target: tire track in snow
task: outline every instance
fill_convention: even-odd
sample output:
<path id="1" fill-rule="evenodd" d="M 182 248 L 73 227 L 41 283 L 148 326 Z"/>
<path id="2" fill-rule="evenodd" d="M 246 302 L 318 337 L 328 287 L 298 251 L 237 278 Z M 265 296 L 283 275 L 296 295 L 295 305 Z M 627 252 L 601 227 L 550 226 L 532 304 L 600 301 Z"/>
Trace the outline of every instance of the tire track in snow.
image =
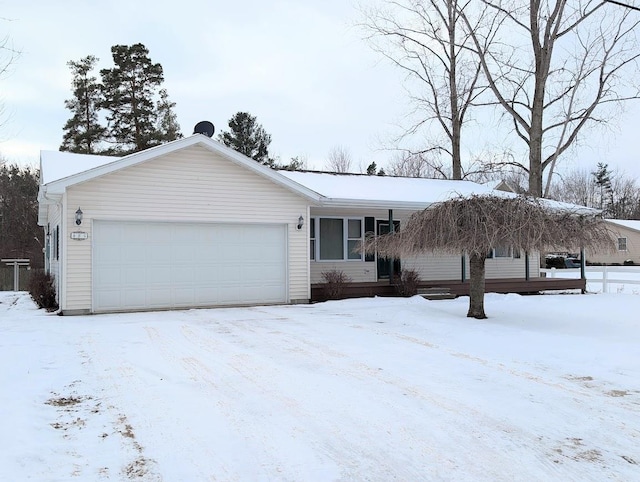
<path id="1" fill-rule="evenodd" d="M 320 360 L 321 365 L 328 362 L 331 369 L 336 372 L 345 374 L 360 381 L 373 380 L 389 385 L 422 402 L 427 402 L 429 407 L 437 407 L 446 414 L 449 425 L 458 425 L 463 414 L 469 414 L 475 419 L 482 419 L 485 426 L 496 427 L 492 436 L 478 432 L 473 434 L 479 453 L 470 456 L 473 460 L 461 463 L 469 469 L 476 457 L 481 457 L 484 461 L 478 475 L 486 474 L 485 463 L 491 467 L 500 467 L 504 455 L 495 451 L 494 447 L 512 438 L 514 433 L 519 432 L 521 438 L 530 437 L 516 427 L 489 417 L 468 405 L 428 394 L 419 388 L 390 377 L 383 373 L 378 369 L 354 360 L 346 354 L 325 346 L 313 343 L 306 339 L 289 335 L 277 338 L 278 345 L 285 343 L 291 345 L 285 348 L 297 356 L 306 360 Z M 290 410 L 296 410 L 296 415 L 303 419 L 315 416 L 312 412 L 304 410 L 296 400 L 282 396 L 277 387 L 269 386 L 268 381 L 274 377 L 268 376 L 263 379 L 256 377 L 254 373 L 264 373 L 265 366 L 256 364 L 252 367 L 246 359 L 243 364 L 235 366 L 234 369 L 271 398 L 278 400 Z M 439 464 L 454 466 L 458 463 L 449 456 L 454 447 L 443 447 L 443 440 L 434 440 L 430 443 L 426 442 L 421 434 L 411 428 L 405 428 L 401 443 L 421 447 L 418 451 L 423 456 L 437 460 Z M 341 430 L 339 426 L 334 425 L 331 431 L 337 436 L 323 447 L 336 457 L 343 457 L 352 450 L 352 443 L 344 440 L 336 447 Z M 211 347 L 219 347 L 218 340 L 200 332 L 196 334 L 187 327 L 183 327 L 183 333 L 203 349 L 218 352 Z M 367 433 L 373 431 L 377 433 L 386 433 L 396 427 L 377 425 L 369 419 L 362 419 L 356 432 Z M 400 407 L 380 399 L 377 403 L 385 406 L 385 412 L 396 412 L 398 421 L 404 420 L 403 414 L 408 418 L 415 414 L 404 407 Z M 358 460 L 369 460 L 380 465 L 378 448 L 372 451 L 361 448 L 359 454 L 352 454 Z M 234 323 L 236 335 L 240 327 L 252 335 L 257 331 L 244 323 L 240 325 Z M 539 457 L 554 470 L 556 469 L 544 454 Z M 416 477 L 419 471 L 407 474 L 407 477 Z M 443 414 L 439 412 L 435 416 L 441 419 Z M 492 440 L 496 435 L 502 442 Z M 344 373 L 345 363 L 350 370 Z M 304 345 L 306 349 L 299 349 L 300 345 Z"/>

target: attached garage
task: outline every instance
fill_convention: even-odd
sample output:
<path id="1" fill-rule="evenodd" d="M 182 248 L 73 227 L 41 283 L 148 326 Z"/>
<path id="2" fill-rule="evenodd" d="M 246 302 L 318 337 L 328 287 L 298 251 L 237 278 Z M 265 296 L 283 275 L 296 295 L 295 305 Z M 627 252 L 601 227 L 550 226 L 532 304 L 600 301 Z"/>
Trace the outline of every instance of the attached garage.
<path id="1" fill-rule="evenodd" d="M 287 302 L 287 226 L 283 224 L 186 223 L 170 222 L 140 222 L 93 220 L 93 264 L 92 268 L 93 312 L 102 312 L 193 307 L 204 306 L 279 303 Z"/>

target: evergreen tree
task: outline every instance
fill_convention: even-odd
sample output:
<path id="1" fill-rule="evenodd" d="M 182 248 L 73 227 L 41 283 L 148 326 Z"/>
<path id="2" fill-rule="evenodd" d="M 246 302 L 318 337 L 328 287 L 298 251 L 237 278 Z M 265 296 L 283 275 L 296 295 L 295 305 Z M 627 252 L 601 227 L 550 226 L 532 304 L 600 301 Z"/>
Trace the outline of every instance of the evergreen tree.
<path id="1" fill-rule="evenodd" d="M 604 210 L 606 208 L 610 207 L 611 195 L 612 190 L 611 187 L 611 174 L 608 169 L 608 164 L 598 163 L 596 171 L 591 174 L 594 178 L 594 182 L 599 192 L 600 201 L 599 204 L 599 208 Z"/>
<path id="2" fill-rule="evenodd" d="M 91 154 L 99 152 L 99 147 L 106 135 L 106 128 L 100 124 L 98 116 L 99 106 L 102 100 L 101 87 L 96 78 L 91 73 L 98 59 L 94 56 L 90 55 L 76 62 L 70 60 L 67 64 L 72 72 L 73 98 L 65 101 L 65 107 L 71 111 L 72 116 L 63 127 L 63 140 L 60 150 L 80 153 Z"/>
<path id="3" fill-rule="evenodd" d="M 237 112 L 229 121 L 229 125 L 230 131 L 223 131 L 218 135 L 218 139 L 227 146 L 265 165 L 274 166 L 274 160 L 269 157 L 268 148 L 271 141 L 271 136 L 267 134 L 263 127 L 256 122 L 256 117 L 244 112 Z"/>
<path id="4" fill-rule="evenodd" d="M 32 267 L 41 267 L 43 263 L 42 248 L 44 244 L 42 228 L 37 225 L 38 204 L 37 199 L 39 181 L 39 172 L 30 168 L 22 168 L 14 164 L 9 165 L 5 164 L 0 159 L 0 258 L 26 258 L 30 259 Z"/>
<path id="5" fill-rule="evenodd" d="M 160 89 L 160 98 L 156 105 L 158 119 L 157 124 L 157 128 L 161 142 L 167 142 L 184 137 L 183 136 L 178 123 L 176 114 L 173 110 L 176 104 L 170 101 L 166 89 Z"/>
<path id="6" fill-rule="evenodd" d="M 139 43 L 131 46 L 116 45 L 111 48 L 115 68 L 101 70 L 104 99 L 102 106 L 108 112 L 107 117 L 109 127 L 110 141 L 116 144 L 114 153 L 125 154 L 140 151 L 159 144 L 164 140 L 156 126 L 158 119 L 155 97 L 164 79 L 162 66 L 158 63 L 152 63 L 149 57 L 149 51 L 143 44 Z"/>

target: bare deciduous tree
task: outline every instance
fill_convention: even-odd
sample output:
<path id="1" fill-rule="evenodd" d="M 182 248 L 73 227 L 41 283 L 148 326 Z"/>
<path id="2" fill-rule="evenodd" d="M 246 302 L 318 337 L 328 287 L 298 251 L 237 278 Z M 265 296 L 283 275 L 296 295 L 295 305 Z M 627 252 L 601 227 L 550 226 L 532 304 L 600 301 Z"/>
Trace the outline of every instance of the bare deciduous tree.
<path id="1" fill-rule="evenodd" d="M 422 178 L 438 178 L 445 179 L 449 178 L 450 167 L 444 166 L 442 162 L 439 158 L 433 159 L 428 159 L 426 155 L 421 153 L 400 152 L 395 155 L 389 164 L 389 173 L 394 176 Z"/>
<path id="2" fill-rule="evenodd" d="M 597 168 L 580 167 L 566 173 L 559 182 L 554 184 L 549 196 L 554 199 L 570 203 L 603 209 L 605 217 L 616 219 L 640 219 L 640 188 L 634 179 L 615 169 L 607 171 L 608 179 L 608 185 L 606 190 L 598 183 Z"/>
<path id="3" fill-rule="evenodd" d="M 483 30 L 483 40 L 477 39 L 477 45 L 485 53 L 494 33 L 495 23 L 480 12 L 473 23 L 467 19 L 468 26 L 461 19 L 461 12 L 469 10 L 472 4 L 469 0 L 388 0 L 383 8 L 372 8 L 365 11 L 364 27 L 373 48 L 407 73 L 407 86 L 416 120 L 401 137 L 409 136 L 425 130 L 431 147 L 413 154 L 424 154 L 429 151 L 445 153 L 451 160 L 451 179 L 462 179 L 463 173 L 461 147 L 462 130 L 471 108 L 485 88 L 480 79 L 481 67 L 470 48 L 472 40 L 468 30 Z"/>
<path id="4" fill-rule="evenodd" d="M 607 121 L 615 111 L 605 106 L 617 106 L 627 100 L 640 98 L 636 82 L 637 60 L 640 55 L 634 31 L 640 20 L 637 13 L 596 0 L 483 0 L 501 24 L 500 37 L 495 39 L 487 52 L 485 36 L 473 29 L 475 23 L 465 11 L 460 11 L 474 42 L 484 74 L 491 89 L 518 136 L 526 145 L 528 152 L 528 166 L 522 166 L 528 171 L 530 195 L 541 196 L 549 192 L 553 173 L 559 158 L 576 140 L 586 126 Z M 543 184 L 546 170 L 546 185 Z"/>
<path id="5" fill-rule="evenodd" d="M 338 173 L 346 173 L 350 172 L 352 165 L 352 159 L 350 154 L 347 148 L 343 146 L 338 145 L 333 147 L 330 151 L 328 155 L 327 163 L 327 167 L 330 171 Z"/>
<path id="6" fill-rule="evenodd" d="M 591 215 L 583 215 L 565 210 L 552 209 L 541 201 L 521 196 L 472 196 L 455 198 L 432 206 L 411 216 L 401 231 L 391 234 L 366 238 L 363 247 L 364 251 L 388 257 L 412 256 L 428 253 L 440 253 L 457 254 L 464 252 L 469 256 L 470 270 L 470 302 L 467 316 L 481 319 L 486 317 L 484 310 L 484 284 L 485 258 L 490 250 L 498 246 L 507 246 L 523 252 L 541 251 L 547 248 L 574 250 L 581 247 L 612 249 L 613 242 L 608 230 L 601 218 Z"/>

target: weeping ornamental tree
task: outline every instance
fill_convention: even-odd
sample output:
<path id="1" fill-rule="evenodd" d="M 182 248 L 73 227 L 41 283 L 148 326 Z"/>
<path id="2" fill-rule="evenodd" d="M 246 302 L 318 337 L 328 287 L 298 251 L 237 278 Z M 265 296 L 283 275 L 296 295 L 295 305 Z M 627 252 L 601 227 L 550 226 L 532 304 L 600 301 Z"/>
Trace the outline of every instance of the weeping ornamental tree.
<path id="1" fill-rule="evenodd" d="M 458 254 L 462 252 L 469 256 L 470 274 L 470 301 L 467 316 L 482 319 L 487 318 L 484 311 L 485 273 L 485 260 L 490 250 L 498 246 L 508 246 L 521 252 L 541 251 L 547 248 L 573 250 L 578 248 L 613 249 L 613 239 L 600 216 L 573 211 L 542 201 L 522 196 L 476 196 L 458 197 L 432 206 L 411 216 L 400 232 L 386 235 L 368 237 L 364 243 L 363 250 L 368 253 L 376 253 L 380 256 L 389 257 L 412 256 L 428 253 Z"/>

